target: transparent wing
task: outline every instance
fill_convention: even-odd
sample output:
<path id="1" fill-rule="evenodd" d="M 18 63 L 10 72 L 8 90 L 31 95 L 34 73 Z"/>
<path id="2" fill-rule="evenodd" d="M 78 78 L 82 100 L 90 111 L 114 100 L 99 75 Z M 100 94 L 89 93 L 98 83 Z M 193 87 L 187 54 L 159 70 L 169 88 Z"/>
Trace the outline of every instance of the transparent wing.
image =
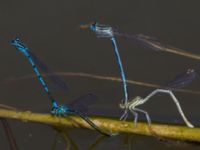
<path id="1" fill-rule="evenodd" d="M 88 107 L 92 104 L 97 100 L 97 97 L 95 93 L 88 93 L 86 94 L 85 94 L 70 102 L 67 106 L 72 109 L 77 110 L 81 112 L 87 113 L 86 112 L 88 111 Z"/>
<path id="2" fill-rule="evenodd" d="M 187 71 L 175 77 L 174 80 L 171 81 L 167 83 L 164 87 L 164 89 L 171 89 L 169 90 L 179 89 L 184 87 L 189 84 L 196 78 L 197 74 L 193 69 L 188 69 Z"/>
<path id="3" fill-rule="evenodd" d="M 114 32 L 114 35 L 119 36 L 121 36 L 127 39 L 132 42 L 134 42 L 134 44 L 136 44 L 142 47 L 143 47 L 156 51 L 160 51 L 162 50 L 167 46 L 159 42 L 158 41 L 156 38 L 148 36 L 141 34 L 130 34 L 121 32 L 117 29 L 112 29 L 114 30 L 113 34 Z"/>
<path id="4" fill-rule="evenodd" d="M 44 63 L 39 59 L 36 55 L 29 51 L 30 54 L 36 66 L 43 71 L 48 78 L 55 84 L 59 87 L 65 90 L 68 90 L 69 89 L 68 84 L 67 86 L 63 79 L 57 75 Z"/>

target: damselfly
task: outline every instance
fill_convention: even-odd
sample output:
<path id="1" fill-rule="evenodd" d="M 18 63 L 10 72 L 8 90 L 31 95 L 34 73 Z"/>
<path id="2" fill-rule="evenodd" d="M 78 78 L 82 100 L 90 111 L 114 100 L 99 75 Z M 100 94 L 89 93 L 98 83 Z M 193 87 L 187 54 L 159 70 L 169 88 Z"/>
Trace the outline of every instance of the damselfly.
<path id="1" fill-rule="evenodd" d="M 57 116 L 65 116 L 65 117 L 71 114 L 74 115 L 76 115 L 80 117 L 84 120 L 92 127 L 97 131 L 103 135 L 108 136 L 112 136 L 117 135 L 112 133 L 108 133 L 104 131 L 103 131 L 93 123 L 85 113 L 83 113 L 83 109 L 85 111 L 87 108 L 86 104 L 87 106 L 88 101 L 93 100 L 93 102 L 96 98 L 96 95 L 92 93 L 88 93 L 88 94 L 83 95 L 74 101 L 76 101 L 76 102 L 75 104 L 72 100 L 72 103 L 67 105 L 58 105 L 58 104 L 55 100 L 53 103 L 53 107 L 51 111 L 51 113 Z M 80 101 L 84 102 L 86 107 L 83 107 L 83 105 L 81 105 L 81 108 L 80 105 L 76 105 L 80 103 L 77 103 L 77 102 Z"/>
<path id="2" fill-rule="evenodd" d="M 117 62 L 119 67 L 122 80 L 123 81 L 124 95 L 123 103 L 126 104 L 128 101 L 128 91 L 126 78 L 125 71 L 124 71 L 121 59 L 118 48 L 117 43 L 115 37 L 115 33 L 112 27 L 110 26 L 100 24 L 96 22 L 93 22 L 95 23 L 85 25 L 81 25 L 80 28 L 82 29 L 89 28 L 93 31 L 94 31 L 98 38 L 109 38 L 112 42 L 114 49 L 115 54 L 117 59 Z"/>
<path id="3" fill-rule="evenodd" d="M 121 120 L 126 120 L 128 116 L 129 111 L 134 115 L 135 119 L 134 118 L 134 122 L 136 125 L 138 118 L 138 112 L 143 113 L 145 114 L 149 125 L 151 125 L 151 120 L 149 116 L 148 112 L 145 111 L 136 107 L 145 103 L 152 97 L 157 94 L 162 93 L 168 94 L 171 97 L 175 104 L 181 116 L 188 127 L 193 128 L 194 126 L 189 122 L 184 113 L 182 109 L 178 100 L 173 93 L 173 90 L 179 88 L 181 88 L 185 86 L 193 81 L 197 75 L 195 71 L 192 69 L 188 69 L 187 72 L 184 73 L 178 76 L 172 81 L 170 81 L 167 85 L 160 89 L 157 89 L 152 92 L 144 98 L 137 96 L 125 105 L 124 104 L 120 104 L 121 109 L 125 109 L 125 113 L 124 114 L 121 118 Z"/>
<path id="4" fill-rule="evenodd" d="M 39 71 L 39 69 L 40 69 L 46 73 L 48 74 L 48 75 L 52 80 L 55 83 L 61 87 L 67 89 L 68 87 L 64 82 L 64 81 L 51 71 L 50 70 L 47 66 L 43 63 L 30 51 L 29 50 L 27 46 L 21 41 L 20 40 L 19 38 L 15 38 L 15 39 L 11 41 L 11 45 L 13 46 L 23 54 L 29 61 L 40 82 L 43 87 L 44 91 L 45 91 L 51 101 L 53 101 L 55 100 L 52 95 L 47 85 Z"/>
<path id="5" fill-rule="evenodd" d="M 29 61 L 31 64 L 39 80 L 48 96 L 52 103 L 51 115 L 52 114 L 58 116 L 66 116 L 72 114 L 77 115 L 87 122 L 87 123 L 97 131 L 102 134 L 107 136 L 111 136 L 112 134 L 107 133 L 103 131 L 92 122 L 84 113 L 79 110 L 69 106 L 65 105 L 61 105 L 59 106 L 55 99 L 52 95 L 47 85 L 41 75 L 38 69 L 38 68 L 42 69 L 45 73 L 48 73 L 53 81 L 55 81 L 58 85 L 62 87 L 67 88 L 67 86 L 61 78 L 57 76 L 52 72 L 48 68 L 45 64 L 40 61 L 33 53 L 29 51 L 28 47 L 24 46 L 26 45 L 22 43 L 19 38 L 17 38 L 11 41 L 11 45 L 12 45 L 17 48 L 20 52 L 22 52 Z M 97 97 L 93 94 L 89 93 L 78 99 L 80 100 L 89 99 L 93 99 L 93 100 Z M 83 105 L 82 108 L 83 110 Z"/>

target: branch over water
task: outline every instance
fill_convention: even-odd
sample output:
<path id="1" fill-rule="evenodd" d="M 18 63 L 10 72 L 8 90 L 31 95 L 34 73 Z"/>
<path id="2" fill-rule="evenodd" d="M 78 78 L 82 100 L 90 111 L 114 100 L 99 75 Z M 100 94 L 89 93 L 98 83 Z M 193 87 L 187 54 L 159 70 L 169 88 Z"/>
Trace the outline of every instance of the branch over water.
<path id="1" fill-rule="evenodd" d="M 0 117 L 10 119 L 14 119 L 24 121 L 29 121 L 41 123 L 49 125 L 53 127 L 57 127 L 62 128 L 66 127 L 81 128 L 85 128 L 93 130 L 85 121 L 78 117 L 74 116 L 70 116 L 65 118 L 61 117 L 56 117 L 49 114 L 34 113 L 29 111 L 21 111 L 13 110 L 1 109 L 0 107 Z M 91 119 L 96 125 L 104 130 L 108 130 L 113 132 L 122 133 L 131 133 L 150 136 L 154 136 L 148 126 L 148 124 L 139 122 L 136 128 L 132 121 L 120 121 L 116 119 L 103 117 L 91 117 Z M 158 124 L 152 124 L 151 128 L 156 135 L 160 137 L 173 139 L 178 140 L 190 141 L 195 142 L 200 142 L 200 128 L 192 128 L 192 129 L 185 126 L 176 125 Z"/>

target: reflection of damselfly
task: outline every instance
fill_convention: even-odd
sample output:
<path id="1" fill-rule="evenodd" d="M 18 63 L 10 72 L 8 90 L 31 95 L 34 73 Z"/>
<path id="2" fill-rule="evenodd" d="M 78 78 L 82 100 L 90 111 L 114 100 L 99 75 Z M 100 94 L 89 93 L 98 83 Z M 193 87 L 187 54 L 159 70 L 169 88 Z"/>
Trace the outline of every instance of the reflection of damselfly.
<path id="1" fill-rule="evenodd" d="M 12 130 L 10 125 L 7 119 L 5 118 L 0 118 L 0 120 L 2 124 L 2 126 L 5 132 L 5 134 L 7 138 L 11 149 L 13 150 L 17 150 L 19 149 L 16 141 Z M 6 105 L 0 104 L 0 108 L 2 108 L 10 110 L 15 110 L 15 108 L 11 107 Z"/>
<path id="2" fill-rule="evenodd" d="M 194 71 L 193 69 L 188 69 L 187 72 L 180 75 L 176 77 L 173 81 L 169 82 L 166 86 L 160 89 L 157 89 L 152 92 L 144 98 L 138 96 L 133 99 L 125 105 L 124 104 L 120 104 L 121 109 L 125 109 L 125 112 L 121 118 L 122 120 L 126 120 L 126 119 L 128 116 L 129 111 L 133 114 L 135 118 L 134 121 L 135 125 L 137 123 L 138 115 L 137 111 L 138 112 L 143 113 L 145 114 L 149 125 L 151 125 L 151 120 L 149 116 L 148 112 L 145 111 L 136 107 L 145 103 L 152 97 L 157 94 L 162 94 L 160 93 L 168 94 L 172 99 L 176 105 L 177 108 L 184 121 L 188 127 L 192 128 L 194 127 L 188 120 L 185 116 L 178 100 L 175 96 L 172 91 L 175 89 L 181 88 L 192 82 L 192 81 L 196 76 L 197 75 Z"/>
<path id="3" fill-rule="evenodd" d="M 53 115 L 60 116 L 66 116 L 72 114 L 77 115 L 87 122 L 88 124 L 100 133 L 107 136 L 108 136 L 112 135 L 103 131 L 94 124 L 84 113 L 80 111 L 81 110 L 83 110 L 83 105 L 81 106 L 82 108 L 79 110 L 79 109 L 76 108 L 71 105 L 68 106 L 64 105 L 59 106 L 54 98 L 50 92 L 48 87 L 41 75 L 39 71 L 40 68 L 43 72 L 51 76 L 49 76 L 54 82 L 55 83 L 61 87 L 67 89 L 67 85 L 65 84 L 63 80 L 54 73 L 43 63 L 31 52 L 29 51 L 28 47 L 24 46 L 26 45 L 22 43 L 19 38 L 17 38 L 11 41 L 11 45 L 12 45 L 25 55 L 26 58 L 28 59 L 32 66 L 39 80 L 52 103 L 53 107 L 52 106 L 51 112 Z M 95 94 L 89 93 L 81 97 L 77 101 L 83 100 L 82 105 L 84 102 L 84 100 L 95 100 L 96 98 Z M 85 105 L 87 105 L 86 102 Z"/>

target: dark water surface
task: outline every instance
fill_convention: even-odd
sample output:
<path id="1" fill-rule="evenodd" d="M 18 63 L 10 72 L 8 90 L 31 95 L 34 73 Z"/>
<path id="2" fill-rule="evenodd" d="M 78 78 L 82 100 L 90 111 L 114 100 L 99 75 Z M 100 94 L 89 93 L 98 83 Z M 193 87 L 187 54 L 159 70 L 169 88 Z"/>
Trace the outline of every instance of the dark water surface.
<path id="1" fill-rule="evenodd" d="M 50 109 L 50 103 L 47 97 L 42 90 L 40 85 L 36 78 L 5 84 L 5 80 L 34 73 L 28 61 L 11 46 L 9 45 L 9 41 L 17 36 L 21 38 L 29 47 L 29 48 L 41 58 L 55 71 L 70 72 L 83 72 L 111 76 L 119 76 L 118 69 L 114 57 L 112 46 L 110 41 L 105 39 L 98 39 L 90 32 L 78 30 L 81 23 L 87 23 L 97 19 L 100 23 L 111 25 L 118 28 L 123 31 L 139 34 L 140 33 L 151 36 L 156 37 L 163 42 L 188 51 L 188 52 L 200 54 L 199 49 L 200 21 L 199 16 L 200 12 L 199 5 L 200 1 L 176 0 L 165 1 L 157 0 L 125 0 L 121 1 L 111 0 L 84 0 L 44 0 L 40 1 L 30 0 L 2 0 L 0 3 L 0 47 L 1 52 L 0 59 L 0 66 L 1 70 L 0 77 L 0 103 L 13 106 L 19 109 L 28 110 L 39 112 L 48 112 Z M 190 68 L 195 69 L 199 74 L 200 70 L 199 61 L 163 52 L 156 52 L 140 47 L 120 38 L 118 40 L 120 47 L 120 51 L 127 75 L 128 79 L 148 82 L 158 84 L 163 84 L 178 74 Z M 58 98 L 60 103 L 67 103 L 67 100 L 73 99 L 86 92 L 93 91 L 97 93 L 99 99 L 92 109 L 95 114 L 119 117 L 118 104 L 123 96 L 121 84 L 113 82 L 96 80 L 87 78 L 67 77 L 63 77 L 65 81 L 69 84 L 71 90 L 67 93 L 60 92 L 56 89 L 54 90 Z M 56 137 L 56 132 L 49 127 L 35 123 L 26 123 L 10 120 L 20 150 L 32 149 L 45 150 L 51 149 Z M 163 150 L 174 149 L 195 150 L 200 149 L 200 146 L 181 143 L 168 144 L 161 142 L 154 138 L 141 136 L 131 135 L 131 136 L 123 134 L 113 138 L 103 139 L 96 147 L 96 149 L 122 149 Z M 183 123 L 171 99 L 164 95 L 155 97 L 142 107 L 149 112 L 153 121 L 174 123 L 175 122 Z M 195 95 L 177 92 L 176 95 L 181 102 L 184 111 L 188 118 L 196 125 L 200 125 L 199 118 L 200 95 Z M 93 131 L 77 129 L 68 129 L 70 136 L 80 149 L 88 149 L 99 138 L 99 134 Z M 129 85 L 130 96 L 133 97 L 138 95 L 143 96 L 147 95 L 153 89 L 133 85 Z M 10 149 L 2 129 L 0 131 L 0 149 Z M 200 78 L 198 78 L 186 89 L 199 90 Z M 64 149 L 65 145 L 61 137 L 58 136 L 57 143 L 57 149 Z M 117 113 L 108 113 L 109 110 Z"/>

